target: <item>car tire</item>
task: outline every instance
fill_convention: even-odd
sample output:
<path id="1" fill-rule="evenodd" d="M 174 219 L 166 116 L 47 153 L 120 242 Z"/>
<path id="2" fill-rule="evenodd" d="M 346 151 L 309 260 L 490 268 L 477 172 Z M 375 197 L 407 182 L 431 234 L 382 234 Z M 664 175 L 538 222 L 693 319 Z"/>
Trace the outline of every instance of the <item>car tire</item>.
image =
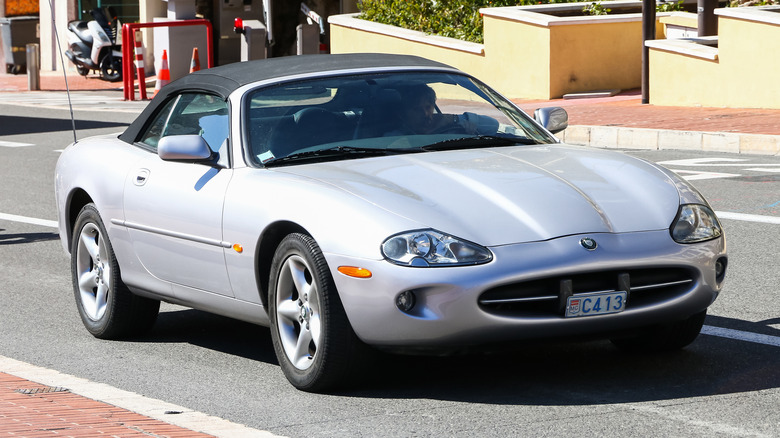
<path id="1" fill-rule="evenodd" d="M 312 392 L 320 392 L 346 384 L 354 375 L 363 346 L 350 326 L 325 259 L 316 242 L 309 236 L 297 233 L 286 236 L 279 245 L 272 260 L 269 287 L 269 308 L 270 326 L 273 344 L 278 361 L 286 377 L 293 386 L 300 390 Z"/>
<path id="2" fill-rule="evenodd" d="M 105 56 L 100 63 L 100 68 L 101 74 L 103 79 L 110 82 L 117 82 L 122 80 L 122 58 L 110 56 Z"/>
<path id="3" fill-rule="evenodd" d="M 85 327 L 93 336 L 103 339 L 118 339 L 141 334 L 151 328 L 155 321 L 159 312 L 160 302 L 133 294 L 121 280 L 120 269 L 103 222 L 94 204 L 87 204 L 80 212 L 75 222 L 71 252 L 71 268 L 75 299 L 80 316 Z"/>
<path id="4" fill-rule="evenodd" d="M 686 319 L 662 326 L 657 326 L 646 329 L 640 335 L 626 338 L 617 338 L 610 340 L 613 344 L 622 350 L 631 352 L 658 351 L 669 351 L 683 348 L 692 343 L 698 336 L 703 326 L 706 315 L 706 310 L 693 315 Z"/>

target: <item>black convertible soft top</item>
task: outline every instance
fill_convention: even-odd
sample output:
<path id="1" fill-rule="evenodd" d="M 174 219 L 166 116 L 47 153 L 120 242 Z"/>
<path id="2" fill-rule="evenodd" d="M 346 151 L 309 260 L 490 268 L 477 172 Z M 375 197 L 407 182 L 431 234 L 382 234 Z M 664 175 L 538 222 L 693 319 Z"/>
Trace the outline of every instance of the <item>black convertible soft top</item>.
<path id="1" fill-rule="evenodd" d="M 235 63 L 203 70 L 189 74 L 163 87 L 141 114 L 118 138 L 129 143 L 136 141 L 148 120 L 167 99 L 169 95 L 183 91 L 203 91 L 219 95 L 225 100 L 235 90 L 245 85 L 258 81 L 310 73 L 386 67 L 453 68 L 447 65 L 416 56 L 367 53 L 358 54 L 312 55 L 293 56 Z"/>

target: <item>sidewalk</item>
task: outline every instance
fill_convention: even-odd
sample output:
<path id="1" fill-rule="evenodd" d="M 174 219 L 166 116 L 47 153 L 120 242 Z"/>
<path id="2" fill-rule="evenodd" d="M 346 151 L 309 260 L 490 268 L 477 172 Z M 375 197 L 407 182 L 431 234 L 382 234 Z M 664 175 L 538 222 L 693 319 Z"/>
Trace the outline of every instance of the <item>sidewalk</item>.
<path id="1" fill-rule="evenodd" d="M 140 415 L 133 412 L 75 394 L 63 387 L 51 387 L 32 382 L 12 375 L 0 372 L 0 437 L 86 437 L 104 436 L 123 437 L 170 437 L 207 438 L 211 436 L 186 429 Z"/>
<path id="2" fill-rule="evenodd" d="M 201 438 L 281 438 L 269 432 L 255 429 L 220 418 L 211 416 L 177 405 L 81 378 L 0 356 L 0 437 L 22 437 L 26 438 L 65 437 L 77 438 L 102 436 L 124 438 L 142 437 Z"/>
<path id="3" fill-rule="evenodd" d="M 640 90 L 630 90 L 611 97 L 572 99 L 558 99 L 546 101 L 514 100 L 520 107 L 530 114 L 538 107 L 561 106 L 569 113 L 569 128 L 558 136 L 564 141 L 571 144 L 607 148 L 675 149 L 752 154 L 780 155 L 780 109 L 752 109 L 684 107 L 667 107 L 642 104 Z M 68 78 L 69 88 L 74 91 L 104 91 L 123 99 L 122 82 L 112 83 L 104 81 L 94 74 L 84 77 L 69 73 Z M 27 77 L 23 75 L 0 74 L 0 93 L 27 92 Z M 41 91 L 64 91 L 66 87 L 62 72 L 41 73 Z"/>
<path id="4" fill-rule="evenodd" d="M 547 101 L 514 101 L 530 115 L 536 108 L 548 106 L 561 106 L 568 112 L 570 127 L 560 136 L 565 143 L 605 148 L 694 150 L 718 152 L 772 155 L 780 155 L 780 109 L 760 109 L 685 107 L 668 107 L 642 104 L 640 90 L 630 90 L 611 97 L 574 99 L 559 99 Z"/>

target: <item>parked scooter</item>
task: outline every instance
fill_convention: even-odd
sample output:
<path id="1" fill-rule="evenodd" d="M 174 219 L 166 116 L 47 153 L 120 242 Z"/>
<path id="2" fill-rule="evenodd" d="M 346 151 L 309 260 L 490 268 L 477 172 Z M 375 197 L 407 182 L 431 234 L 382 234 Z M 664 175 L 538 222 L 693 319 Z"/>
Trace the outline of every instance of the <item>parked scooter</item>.
<path id="1" fill-rule="evenodd" d="M 69 48 L 64 54 L 75 64 L 80 75 L 85 76 L 92 70 L 99 70 L 102 78 L 112 82 L 122 80 L 122 59 L 121 42 L 117 43 L 117 38 L 119 26 L 116 16 L 112 13 L 111 8 L 91 10 L 94 20 L 87 22 L 75 20 L 68 23 L 68 38 Z"/>

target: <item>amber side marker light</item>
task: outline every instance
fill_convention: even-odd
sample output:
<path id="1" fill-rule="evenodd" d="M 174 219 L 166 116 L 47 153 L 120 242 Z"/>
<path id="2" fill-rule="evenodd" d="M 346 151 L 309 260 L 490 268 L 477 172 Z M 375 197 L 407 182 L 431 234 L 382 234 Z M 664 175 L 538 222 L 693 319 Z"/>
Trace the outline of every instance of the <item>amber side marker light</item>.
<path id="1" fill-rule="evenodd" d="M 338 266 L 338 271 L 343 274 L 351 277 L 360 278 L 372 278 L 372 273 L 368 270 L 363 268 L 350 266 Z"/>
<path id="2" fill-rule="evenodd" d="M 243 251 L 243 247 L 239 244 L 235 244 L 231 247 L 238 253 L 242 253 Z"/>

